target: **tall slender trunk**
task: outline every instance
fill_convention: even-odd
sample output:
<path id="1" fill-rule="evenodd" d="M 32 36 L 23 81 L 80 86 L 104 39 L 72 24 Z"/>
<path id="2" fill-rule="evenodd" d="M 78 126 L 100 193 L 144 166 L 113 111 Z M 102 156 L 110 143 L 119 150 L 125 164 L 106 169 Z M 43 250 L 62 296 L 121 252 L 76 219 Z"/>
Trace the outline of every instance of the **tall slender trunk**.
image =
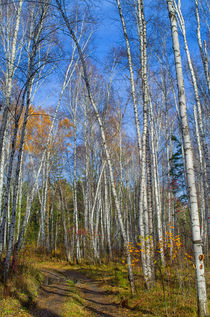
<path id="1" fill-rule="evenodd" d="M 169 233 L 170 238 L 172 233 L 173 235 L 173 230 L 172 213 L 172 194 L 171 187 L 170 168 L 170 145 L 169 138 L 170 140 L 170 135 L 167 128 L 166 133 L 166 141 L 167 167 L 167 180 L 168 188 L 167 193 L 168 211 L 167 221 L 168 227 L 167 229 Z M 170 253 L 170 257 L 172 260 L 173 247 L 172 243 L 170 243 L 170 248 L 169 246 Z M 167 125 L 167 120 L 166 123 L 167 127 L 169 125 Z M 167 117 L 167 114 L 166 115 Z"/>
<path id="2" fill-rule="evenodd" d="M 196 17 L 197 23 L 197 37 L 200 53 L 204 69 L 204 71 L 208 88 L 209 93 L 210 91 L 210 82 L 209 78 L 208 63 L 208 58 L 207 53 L 203 47 L 202 42 L 200 28 L 200 18 L 198 4 L 198 0 L 195 0 Z"/>
<path id="3" fill-rule="evenodd" d="M 1 125 L 0 130 L 0 161 L 1 161 L 3 145 L 4 137 L 5 132 L 7 124 L 8 116 L 10 108 L 12 89 L 12 81 L 14 76 L 15 70 L 15 62 L 17 45 L 18 35 L 20 23 L 22 8 L 24 1 L 25 0 L 20 0 L 18 4 L 18 7 L 16 17 L 15 26 L 12 41 L 11 53 L 9 54 L 8 63 L 8 69 L 6 73 L 6 88 L 5 105 L 3 113 Z"/>
<path id="4" fill-rule="evenodd" d="M 162 223 L 162 219 L 160 201 L 160 196 L 158 182 L 158 173 L 157 154 L 157 148 L 156 150 L 157 145 L 155 141 L 154 130 L 154 119 L 153 114 L 152 103 L 150 103 L 149 111 L 150 123 L 151 139 L 152 159 L 153 174 L 154 184 L 154 194 L 156 210 L 157 220 L 157 233 L 158 237 L 161 260 L 161 261 L 164 266 L 164 259 L 163 242 Z"/>
<path id="5" fill-rule="evenodd" d="M 85 180 L 84 199 L 84 205 L 85 209 L 84 220 L 84 227 L 85 231 L 84 240 L 84 253 L 86 253 L 86 247 L 88 228 L 88 222 L 89 206 L 88 202 L 89 194 L 89 154 L 88 139 L 87 120 L 87 100 L 85 103 L 85 123 L 84 121 L 85 127 L 84 137 L 85 149 Z"/>
<path id="6" fill-rule="evenodd" d="M 198 148 L 199 158 L 199 172 L 201 176 L 200 179 L 200 185 L 201 191 L 200 196 L 201 212 L 200 210 L 201 216 L 201 236 L 204 243 L 204 246 L 207 246 L 207 241 L 208 241 L 207 237 L 208 213 L 208 208 L 206 208 L 206 205 L 208 205 L 208 200 L 206 199 L 207 195 L 205 195 L 205 187 L 204 183 L 205 181 L 203 167 L 203 155 L 200 138 L 199 130 L 198 125 L 197 114 L 197 110 L 195 106 L 194 107 L 193 111 L 194 113 L 195 126 L 196 132 L 196 136 Z"/>
<path id="7" fill-rule="evenodd" d="M 111 179 L 112 191 L 114 199 L 121 231 L 124 241 L 124 245 L 127 259 L 128 269 L 128 274 L 132 293 L 136 294 L 133 274 L 131 263 L 131 258 L 127 239 L 120 208 L 116 190 L 114 182 L 113 168 L 112 166 L 110 153 L 108 148 L 104 129 L 101 118 L 99 113 L 95 102 L 91 93 L 90 85 L 88 77 L 88 73 L 87 73 L 85 60 L 77 38 L 74 33 L 70 23 L 63 10 L 60 1 L 56 0 L 57 5 L 60 12 L 75 44 L 76 44 L 82 66 L 84 79 L 86 87 L 89 100 L 93 108 L 100 128 L 104 149 L 106 155 L 107 163 L 109 168 L 110 178 Z"/>
<path id="8" fill-rule="evenodd" d="M 5 263 L 5 279 L 8 279 L 8 274 L 13 245 L 17 214 L 17 196 L 19 180 L 20 169 L 21 163 L 21 157 L 22 157 L 25 134 L 31 98 L 32 87 L 34 79 L 34 63 L 37 52 L 39 40 L 40 40 L 40 36 L 43 26 L 44 19 L 45 19 L 48 7 L 48 3 L 43 5 L 42 10 L 40 16 L 38 27 L 34 28 L 33 41 L 29 58 L 28 70 L 28 74 L 26 89 L 26 104 L 24 117 L 23 124 L 21 132 L 20 142 L 18 154 L 17 163 L 15 174 L 14 190 L 13 199 L 10 230 L 9 233 L 9 239 L 6 258 Z M 24 104 L 24 98 L 23 101 Z"/>
<path id="9" fill-rule="evenodd" d="M 153 220 L 154 216 L 153 199 L 152 190 L 153 186 L 152 181 L 152 173 L 151 154 L 150 149 L 149 130 L 147 133 L 146 147 L 146 151 L 147 177 L 147 184 L 148 182 L 147 189 L 147 194 L 148 222 L 149 233 L 150 243 L 150 253 L 151 257 L 150 262 L 152 273 L 154 274 L 154 227 L 154 222 Z"/>
<path id="10" fill-rule="evenodd" d="M 92 241 L 94 252 L 94 254 L 97 260 L 99 260 L 99 258 L 96 247 L 95 241 L 96 227 L 94 231 L 94 214 L 95 210 L 97 207 L 98 196 L 99 194 L 101 182 L 103 174 L 106 164 L 106 162 L 103 162 L 102 166 L 97 183 L 96 192 L 95 190 L 95 195 L 91 211 L 90 218 L 90 223 L 91 231 Z"/>
<path id="11" fill-rule="evenodd" d="M 22 189 L 23 177 L 22 173 L 23 175 L 23 152 L 22 154 L 20 168 L 19 182 L 18 189 L 18 198 L 19 202 L 18 207 L 18 215 L 17 232 L 17 238 L 18 238 L 20 231 L 21 216 L 22 206 Z"/>
<path id="12" fill-rule="evenodd" d="M 61 209 L 62 218 L 64 234 L 64 241 L 66 253 L 67 260 L 70 264 L 71 263 L 71 259 L 70 248 L 68 236 L 66 225 L 66 222 L 65 207 L 63 193 L 63 191 L 61 185 L 60 186 L 59 191 L 60 195 Z"/>
<path id="13" fill-rule="evenodd" d="M 200 232 L 200 227 L 198 207 L 197 196 L 195 181 L 194 169 L 193 162 L 193 156 L 188 122 L 185 92 L 180 48 L 177 25 L 176 14 L 173 4 L 173 0 L 167 0 L 168 9 L 170 22 L 171 24 L 171 29 L 173 44 L 175 62 L 178 92 L 179 94 L 179 104 L 181 119 L 181 125 L 183 140 L 184 153 L 186 172 L 188 191 L 188 195 L 191 219 L 192 229 L 192 237 L 194 249 L 194 253 L 196 266 L 196 279 L 198 302 L 198 310 L 199 316 L 208 316 L 208 309 L 205 278 L 204 271 L 204 265 L 202 248 L 202 244 Z"/>
<path id="14" fill-rule="evenodd" d="M 175 5 L 176 12 L 179 18 L 181 30 L 183 36 L 186 54 L 187 55 L 188 65 L 190 70 L 194 93 L 196 103 L 197 113 L 197 122 L 199 130 L 201 144 L 203 153 L 202 166 L 203 174 L 202 172 L 204 191 L 206 204 L 206 208 L 207 220 L 208 218 L 208 189 L 210 186 L 210 165 L 208 153 L 208 149 L 203 123 L 202 111 L 201 106 L 198 88 L 197 81 L 194 69 L 192 62 L 190 53 L 187 40 L 185 25 L 184 19 L 180 8 L 177 7 L 176 3 L 174 3 Z M 209 223 L 208 230 L 208 235 L 210 240 L 210 221 Z M 208 68 L 207 70 L 206 69 L 208 75 Z M 207 63 L 208 65 L 208 60 Z"/>
<path id="15" fill-rule="evenodd" d="M 109 256 L 111 259 L 112 254 L 111 241 L 111 234 L 110 217 L 110 210 L 108 200 L 108 184 L 107 180 L 106 169 L 104 169 L 104 209 L 106 220 L 106 228 L 107 240 Z"/>
<path id="16" fill-rule="evenodd" d="M 73 190 L 73 195 L 74 199 L 73 200 L 74 204 L 73 221 L 73 245 L 74 251 L 73 255 L 76 260 L 76 263 L 80 262 L 79 261 L 79 250 L 80 246 L 79 245 L 78 226 L 78 214 L 77 195 L 77 106 L 75 106 L 74 110 L 73 108 L 74 115 L 73 113 L 74 135 L 74 171 Z"/>

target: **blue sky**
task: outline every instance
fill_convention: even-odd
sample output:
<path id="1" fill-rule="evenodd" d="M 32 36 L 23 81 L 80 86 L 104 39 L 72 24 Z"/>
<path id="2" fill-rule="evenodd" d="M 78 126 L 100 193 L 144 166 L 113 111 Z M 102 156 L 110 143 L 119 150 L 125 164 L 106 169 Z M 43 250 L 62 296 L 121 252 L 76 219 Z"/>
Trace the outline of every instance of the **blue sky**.
<path id="1" fill-rule="evenodd" d="M 93 42 L 90 48 L 90 57 L 92 61 L 102 72 L 107 62 L 108 55 L 113 47 L 117 47 L 123 44 L 122 35 L 122 31 L 115 0 L 96 0 L 93 12 L 97 20 L 97 25 L 93 37 Z M 46 82 L 39 91 L 35 99 L 35 104 L 45 106 L 55 106 L 58 100 L 61 87 L 62 80 L 58 78 L 57 74 L 53 74 L 50 78 L 47 78 Z M 187 33 L 189 44 L 193 57 L 199 54 L 196 39 L 196 21 L 192 9 L 190 12 L 189 9 L 195 2 L 191 0 L 182 0 L 182 8 L 184 17 L 186 20 Z M 145 9 L 146 21 L 150 17 L 154 18 L 157 14 L 156 10 L 152 11 L 150 5 L 158 4 L 158 1 L 155 2 L 150 0 L 145 2 Z M 123 97 L 126 95 L 124 83 L 118 82 L 117 84 L 118 90 Z M 167 9 L 165 11 L 158 13 L 163 15 L 163 17 L 169 24 Z M 172 44 L 168 43 L 169 48 L 172 50 Z M 64 44 L 68 47 L 68 41 Z M 188 89 L 188 85 L 186 81 L 185 85 Z M 183 59 L 183 63 L 185 63 L 185 56 Z M 121 75 L 119 72 L 116 77 Z M 191 88 L 189 86 L 189 94 Z M 148 27 L 150 25 L 148 21 Z M 181 35 L 180 40 L 181 42 Z"/>

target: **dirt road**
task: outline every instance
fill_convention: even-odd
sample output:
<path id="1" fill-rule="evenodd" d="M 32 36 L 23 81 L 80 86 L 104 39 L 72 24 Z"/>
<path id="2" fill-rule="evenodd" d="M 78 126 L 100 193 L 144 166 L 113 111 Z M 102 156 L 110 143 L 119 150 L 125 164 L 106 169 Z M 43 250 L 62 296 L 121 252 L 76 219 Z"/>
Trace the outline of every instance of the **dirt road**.
<path id="1" fill-rule="evenodd" d="M 121 316 L 119 317 L 129 316 L 129 310 L 121 307 L 118 303 L 113 302 L 113 295 L 105 291 L 101 282 L 90 279 L 78 270 L 49 270 L 43 269 L 42 271 L 45 277 L 45 282 L 40 289 L 38 300 L 36 305 L 32 308 L 31 313 L 32 316 L 41 317 L 68 317 L 63 310 L 64 301 L 65 302 L 75 295 L 68 292 L 69 286 L 66 280 L 70 280 L 74 282 L 77 289 L 80 292 L 81 296 L 84 300 L 84 309 L 89 312 L 89 316 L 116 317 Z"/>

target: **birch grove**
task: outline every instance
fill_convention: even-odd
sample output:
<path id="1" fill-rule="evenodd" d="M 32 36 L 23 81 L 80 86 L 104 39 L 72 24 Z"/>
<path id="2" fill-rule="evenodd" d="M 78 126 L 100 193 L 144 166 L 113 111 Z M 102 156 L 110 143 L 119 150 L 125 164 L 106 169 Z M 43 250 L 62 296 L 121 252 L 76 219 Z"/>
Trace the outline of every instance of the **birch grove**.
<path id="1" fill-rule="evenodd" d="M 208 125 L 209 97 L 208 45 L 207 36 L 209 29 L 205 11 L 208 5 L 196 0 L 185 7 L 182 0 L 153 1 L 133 0 L 102 1 L 98 6 L 109 13 L 103 23 L 113 15 L 115 22 L 110 27 L 112 34 L 98 47 L 102 25 L 99 9 L 90 1 L 34 1 L 21 0 L 17 1 L 0 1 L 0 201 L 0 258 L 3 268 L 2 279 L 6 288 L 13 275 L 15 261 L 23 256 L 26 249 L 50 256 L 65 258 L 69 266 L 87 263 L 101 264 L 119 262 L 125 265 L 132 296 L 137 295 L 139 273 L 148 292 L 154 290 L 159 278 L 166 297 L 166 272 L 169 267 L 173 268 L 182 289 L 184 283 L 180 277 L 190 265 L 195 272 L 194 283 L 197 292 L 198 316 L 208 316 L 206 280 L 210 235 L 209 198 L 209 129 Z M 167 309 L 168 302 L 165 298 L 165 314 L 169 316 Z M 193 23 L 186 17 L 191 11 Z"/>

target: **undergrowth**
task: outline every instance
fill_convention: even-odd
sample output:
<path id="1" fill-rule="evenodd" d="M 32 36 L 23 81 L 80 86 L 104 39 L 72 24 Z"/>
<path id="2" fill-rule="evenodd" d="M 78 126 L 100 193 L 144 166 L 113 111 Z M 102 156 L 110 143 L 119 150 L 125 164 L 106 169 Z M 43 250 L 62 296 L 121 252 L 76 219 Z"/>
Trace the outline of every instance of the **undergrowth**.
<path id="1" fill-rule="evenodd" d="M 76 287 L 74 282 L 72 280 L 68 280 L 67 282 L 69 287 L 68 288 L 68 294 L 69 296 L 65 302 L 63 306 L 63 310 L 62 317 L 70 317 L 68 316 L 75 317 L 91 317 L 91 314 L 85 308 L 86 304 L 85 300 L 81 297 L 80 293 Z"/>
<path id="2" fill-rule="evenodd" d="M 31 316 L 28 311 L 28 308 L 36 302 L 38 295 L 38 289 L 43 281 L 43 277 L 39 270 L 32 265 L 28 263 L 24 264 L 18 264 L 14 272 L 9 277 L 5 286 L 3 282 L 3 279 L 1 279 L 0 286 L 0 317 L 12 316 L 25 317 Z"/>
<path id="3" fill-rule="evenodd" d="M 192 266 L 181 267 L 168 265 L 160 270 L 156 269 L 156 280 L 153 288 L 149 290 L 145 290 L 143 275 L 139 265 L 133 265 L 134 274 L 137 291 L 137 296 L 131 296 L 127 273 L 127 266 L 119 261 L 96 265 L 85 263 L 78 265 L 69 265 L 66 261 L 44 255 L 40 257 L 40 253 L 28 256 L 28 263 L 20 262 L 17 266 L 16 271 L 9 280 L 5 289 L 2 282 L 0 284 L 0 316 L 5 317 L 11 316 L 26 317 L 32 316 L 27 309 L 31 304 L 36 303 L 39 287 L 43 281 L 44 276 L 40 273 L 40 269 L 46 268 L 54 270 L 58 269 L 70 268 L 73 270 L 78 270 L 94 280 L 100 281 L 103 288 L 110 297 L 111 301 L 127 309 L 130 317 L 135 317 L 140 316 L 149 317 L 153 316 L 160 317 L 185 317 L 197 317 L 197 308 L 195 284 L 195 273 Z M 74 282 L 68 279 L 68 294 L 62 308 L 62 317 L 91 317 L 91 313 L 85 308 L 86 304 Z"/>
<path id="4" fill-rule="evenodd" d="M 141 269 L 137 265 L 133 267 L 134 271 L 137 293 L 136 297 L 131 295 L 127 276 L 127 270 L 126 266 L 119 263 L 109 263 L 111 264 L 98 266 L 92 265 L 81 265 L 80 268 L 85 274 L 94 279 L 102 281 L 104 287 L 108 293 L 112 295 L 113 300 L 121 306 L 130 310 L 129 316 L 133 317 L 142 316 L 149 317 L 154 316 L 161 317 L 165 316 L 170 317 L 185 317 L 183 316 L 193 317 L 197 317 L 197 309 L 196 294 L 194 276 L 194 271 L 188 267 L 182 275 L 180 275 L 176 267 L 168 269 L 168 267 L 162 270 L 161 275 L 157 270 L 156 275 L 156 281 L 154 287 L 149 290 L 145 290 L 143 276 Z"/>

